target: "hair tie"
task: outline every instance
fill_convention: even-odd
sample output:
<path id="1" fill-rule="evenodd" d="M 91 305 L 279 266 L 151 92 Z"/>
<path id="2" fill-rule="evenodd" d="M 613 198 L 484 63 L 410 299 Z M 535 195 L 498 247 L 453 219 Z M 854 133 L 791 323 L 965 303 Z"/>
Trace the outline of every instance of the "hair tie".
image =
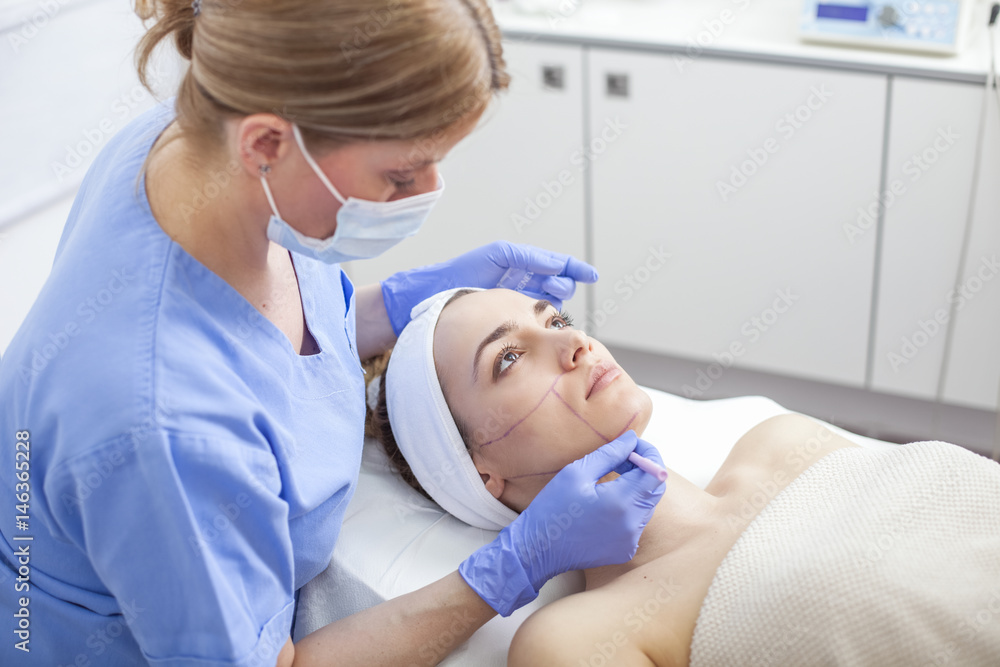
<path id="1" fill-rule="evenodd" d="M 194 16 L 196 17 L 200 15 L 201 11 L 202 0 L 192 0 L 191 7 L 193 11 Z"/>

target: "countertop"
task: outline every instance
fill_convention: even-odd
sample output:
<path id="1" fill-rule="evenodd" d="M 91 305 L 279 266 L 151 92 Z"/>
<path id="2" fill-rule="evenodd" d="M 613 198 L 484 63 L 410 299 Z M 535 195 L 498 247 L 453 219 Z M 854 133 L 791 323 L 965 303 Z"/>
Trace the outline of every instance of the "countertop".
<path id="1" fill-rule="evenodd" d="M 963 50 L 956 56 L 928 55 L 872 49 L 819 45 L 801 41 L 797 32 L 804 3 L 787 0 L 535 0 L 539 8 L 532 12 L 522 8 L 530 0 L 493 0 L 494 13 L 505 38 L 509 40 L 581 43 L 597 46 L 658 51 L 674 54 L 674 58 L 721 57 L 740 57 L 745 59 L 959 81 L 984 84 L 989 70 L 989 44 L 986 24 L 991 3 L 985 0 L 975 2 Z"/>

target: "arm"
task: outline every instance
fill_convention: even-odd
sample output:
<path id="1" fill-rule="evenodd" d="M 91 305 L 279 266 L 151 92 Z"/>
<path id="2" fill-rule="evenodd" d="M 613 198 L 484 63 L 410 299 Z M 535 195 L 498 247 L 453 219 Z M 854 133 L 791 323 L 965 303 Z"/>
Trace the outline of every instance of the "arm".
<path id="1" fill-rule="evenodd" d="M 355 293 L 357 342 L 359 358 L 364 359 L 381 354 L 395 343 L 396 337 L 389 319 L 384 301 L 381 286 L 378 282 L 358 288 Z"/>
<path id="2" fill-rule="evenodd" d="M 278 667 L 333 665 L 393 665 L 408 664 L 435 665 L 495 615 L 495 611 L 471 589 L 456 571 L 425 587 L 330 624 L 309 635 L 293 645 L 289 639 L 279 656 Z"/>

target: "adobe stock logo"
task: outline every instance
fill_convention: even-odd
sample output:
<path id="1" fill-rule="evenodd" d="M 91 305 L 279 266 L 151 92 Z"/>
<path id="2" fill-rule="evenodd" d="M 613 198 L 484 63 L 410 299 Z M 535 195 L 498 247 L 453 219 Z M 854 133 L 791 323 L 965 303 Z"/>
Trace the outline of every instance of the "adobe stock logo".
<path id="1" fill-rule="evenodd" d="M 765 333 L 773 328 L 781 317 L 791 309 L 801 296 L 792 293 L 791 288 L 775 291 L 775 297 L 770 306 L 765 308 L 756 315 L 743 322 L 740 331 L 746 342 L 741 339 L 734 339 L 722 351 L 711 354 L 714 360 L 704 369 L 698 368 L 694 384 L 684 384 L 681 389 L 686 398 L 696 398 L 701 396 L 711 388 L 739 358 L 745 354 L 752 345 L 758 342 Z"/>
<path id="2" fill-rule="evenodd" d="M 20 29 L 10 29 L 8 36 L 8 43 L 15 54 L 19 52 L 21 48 L 37 35 L 60 11 L 70 0 L 41 0 L 36 6 L 36 10 L 24 18 Z"/>
<path id="3" fill-rule="evenodd" d="M 867 206 L 858 208 L 855 223 L 844 223 L 843 230 L 848 241 L 852 245 L 871 228 L 877 224 L 880 210 L 887 211 L 901 199 L 908 191 L 906 183 L 897 177 L 882 192 L 876 190 Z M 933 140 L 922 150 L 909 156 L 903 163 L 901 168 L 903 173 L 908 176 L 911 184 L 917 183 L 930 168 L 939 160 L 941 156 L 952 148 L 961 136 L 950 127 L 938 128 Z"/>
<path id="4" fill-rule="evenodd" d="M 908 335 L 902 336 L 898 347 L 888 352 L 886 358 L 893 372 L 898 372 L 900 368 L 909 364 L 939 333 L 946 332 L 951 313 L 948 308 L 942 307 L 937 309 L 929 319 L 918 319 L 916 328 Z M 949 291 L 946 297 L 947 305 L 954 308 L 956 314 L 962 311 L 1000 271 L 1000 262 L 995 254 L 990 257 L 981 257 L 979 264 L 971 275 L 955 288 Z"/>

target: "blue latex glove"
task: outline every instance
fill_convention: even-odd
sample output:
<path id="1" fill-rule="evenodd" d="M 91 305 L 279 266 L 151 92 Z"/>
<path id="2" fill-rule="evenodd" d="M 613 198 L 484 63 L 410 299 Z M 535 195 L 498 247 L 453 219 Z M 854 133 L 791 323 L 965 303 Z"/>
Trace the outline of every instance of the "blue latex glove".
<path id="1" fill-rule="evenodd" d="M 594 267 L 569 255 L 545 250 L 533 246 L 497 241 L 444 262 L 395 273 L 381 283 L 383 298 L 394 332 L 398 336 L 410 319 L 410 312 L 414 306 L 433 294 L 456 287 L 495 288 L 503 281 L 503 286 L 515 288 L 536 299 L 548 299 L 558 308 L 575 293 L 576 282 L 593 283 L 599 275 Z"/>
<path id="2" fill-rule="evenodd" d="M 547 580 L 562 572 L 624 562 L 634 557 L 640 536 L 665 488 L 665 484 L 634 466 L 626 457 L 633 451 L 662 465 L 658 450 L 629 431 L 617 439 L 567 466 L 548 483 L 519 517 L 502 530 L 493 542 L 481 548 L 460 565 L 459 574 L 488 604 L 505 617 L 534 599 Z M 618 479 L 599 485 L 596 481 L 613 470 L 622 474 Z"/>

